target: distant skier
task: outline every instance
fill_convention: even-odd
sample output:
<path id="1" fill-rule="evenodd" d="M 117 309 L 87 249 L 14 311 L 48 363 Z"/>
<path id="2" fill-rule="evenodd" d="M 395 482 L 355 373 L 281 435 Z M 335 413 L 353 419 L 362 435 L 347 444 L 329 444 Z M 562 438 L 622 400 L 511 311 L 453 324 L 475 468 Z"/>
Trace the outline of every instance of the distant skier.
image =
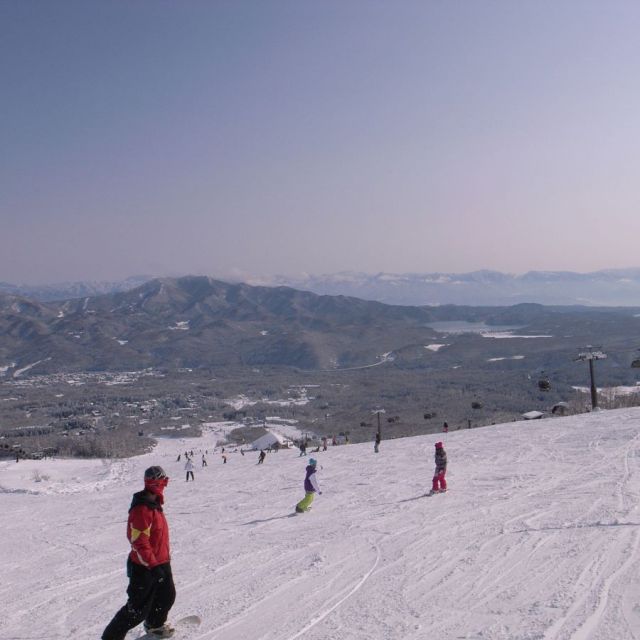
<path id="1" fill-rule="evenodd" d="M 263 449 L 262 451 L 261 449 L 259 456 L 258 464 L 263 464 L 266 454 Z"/>
<path id="2" fill-rule="evenodd" d="M 306 455 L 306 442 L 303 440 L 302 440 L 299 447 L 300 451 L 300 456 L 298 457 L 302 457 Z"/>
<path id="3" fill-rule="evenodd" d="M 305 496 L 296 506 L 295 511 L 298 513 L 302 513 L 309 510 L 314 499 L 315 493 L 321 494 L 318 482 L 315 474 L 316 474 L 317 461 L 310 457 L 308 466 L 306 468 L 306 473 L 304 483 Z"/>
<path id="4" fill-rule="evenodd" d="M 208 466 L 206 458 L 204 454 L 202 456 L 202 467 L 204 467 Z"/>
<path id="5" fill-rule="evenodd" d="M 444 433 L 448 433 L 449 427 L 447 422 L 445 421 L 443 425 L 443 431 Z"/>
<path id="6" fill-rule="evenodd" d="M 194 475 L 194 471 L 195 467 L 191 459 L 187 459 L 187 461 L 184 468 L 186 472 L 186 481 L 188 482 L 190 476 L 192 481 L 194 481 L 195 480 Z"/>
<path id="7" fill-rule="evenodd" d="M 429 495 L 446 492 L 447 488 L 447 484 L 445 478 L 447 466 L 447 455 L 442 442 L 437 442 L 435 445 L 435 469 L 432 484 L 432 488 Z"/>
<path id="8" fill-rule="evenodd" d="M 134 494 L 129 512 L 127 528 L 127 536 L 131 545 L 131 549 L 127 562 L 127 573 L 129 580 L 127 604 L 119 610 L 103 632 L 101 640 L 123 640 L 128 631 L 143 622 L 148 635 L 160 638 L 170 637 L 175 630 L 166 622 L 167 616 L 175 600 L 175 590 L 170 563 L 169 530 L 162 506 L 164 501 L 163 493 L 169 480 L 162 468 L 158 466 L 152 466 L 144 472 L 144 490 Z"/>
<path id="9" fill-rule="evenodd" d="M 327 451 L 327 438 L 325 435 L 322 439 L 322 449 L 323 451 Z"/>
<path id="10" fill-rule="evenodd" d="M 375 437 L 374 452 L 377 453 L 379 452 L 379 448 L 381 441 L 381 436 L 380 432 L 377 432 Z"/>
<path id="11" fill-rule="evenodd" d="M 181 454 L 179 454 L 177 458 L 177 462 L 180 462 L 181 458 Z"/>

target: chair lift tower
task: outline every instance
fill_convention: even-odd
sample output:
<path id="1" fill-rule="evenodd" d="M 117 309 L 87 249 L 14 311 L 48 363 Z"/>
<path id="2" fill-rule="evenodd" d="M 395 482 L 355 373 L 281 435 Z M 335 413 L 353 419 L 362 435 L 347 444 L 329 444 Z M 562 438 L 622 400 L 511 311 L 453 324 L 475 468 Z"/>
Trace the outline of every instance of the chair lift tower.
<path id="1" fill-rule="evenodd" d="M 607 358 L 606 354 L 599 350 L 591 350 L 579 354 L 577 360 L 585 361 L 589 361 L 590 381 L 590 387 L 592 410 L 598 409 L 597 392 L 594 375 L 594 361 Z M 589 345 L 587 348 L 592 349 Z"/>

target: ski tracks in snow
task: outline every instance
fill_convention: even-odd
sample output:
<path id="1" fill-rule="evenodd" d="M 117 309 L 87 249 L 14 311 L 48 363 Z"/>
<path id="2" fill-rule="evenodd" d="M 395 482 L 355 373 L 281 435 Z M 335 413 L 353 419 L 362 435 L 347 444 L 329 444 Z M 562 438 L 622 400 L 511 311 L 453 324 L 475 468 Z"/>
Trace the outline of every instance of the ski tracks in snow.
<path id="1" fill-rule="evenodd" d="M 329 608 L 316 615 L 308 624 L 299 631 L 286 640 L 294 640 L 306 633 L 344 603 L 358 591 L 377 568 L 381 556 L 379 548 L 374 544 L 373 546 L 376 551 L 376 556 L 373 565 L 369 570 L 362 578 L 348 593 Z"/>
<path id="2" fill-rule="evenodd" d="M 161 463 L 172 477 L 165 506 L 172 533 L 173 565 L 178 595 L 172 617 L 199 614 L 203 625 L 180 635 L 186 640 L 364 640 L 640 640 L 640 438 L 637 427 L 640 412 L 629 410 L 526 424 L 506 425 L 447 434 L 450 493 L 421 499 L 431 481 L 434 436 L 385 442 L 377 457 L 369 445 L 338 447 L 319 455 L 322 492 L 308 515 L 288 517 L 301 494 L 305 461 L 284 451 L 268 457 L 264 467 L 240 457 L 196 472 L 196 483 L 184 483 L 183 464 L 176 462 L 176 451 L 196 443 L 160 442 L 153 455 L 110 463 L 72 462 L 73 492 L 53 483 L 45 496 L 12 493 L 43 485 L 17 481 L 9 474 L 26 473 L 27 466 L 1 468 L 2 485 L 13 492 L 2 493 L 3 577 L 0 594 L 5 609 L 0 640 L 47 636 L 80 640 L 95 639 L 125 599 L 126 509 L 146 465 Z M 65 463 L 51 462 L 51 474 Z"/>
<path id="3" fill-rule="evenodd" d="M 282 550 L 264 564 L 259 563 L 255 576 L 255 587 L 249 587 L 250 594 L 240 602 L 233 603 L 223 594 L 221 604 L 226 610 L 233 609 L 225 622 L 208 631 L 192 636 L 198 640 L 213 640 L 219 638 L 239 640 L 252 637 L 296 639 L 303 635 L 308 637 L 314 628 L 358 593 L 377 568 L 381 557 L 380 550 L 373 541 L 367 551 L 362 549 L 345 556 L 341 548 L 334 558 L 329 558 L 320 553 Z M 364 575 L 353 576 L 362 566 L 362 554 L 373 555 L 373 562 Z M 298 606 L 293 610 L 289 609 L 278 612 L 277 604 L 283 597 L 288 601 L 297 600 Z M 271 624 L 271 620 L 277 620 L 278 625 L 274 628 Z M 208 618 L 206 610 L 203 615 Z M 264 584 L 268 579 L 270 584 Z"/>

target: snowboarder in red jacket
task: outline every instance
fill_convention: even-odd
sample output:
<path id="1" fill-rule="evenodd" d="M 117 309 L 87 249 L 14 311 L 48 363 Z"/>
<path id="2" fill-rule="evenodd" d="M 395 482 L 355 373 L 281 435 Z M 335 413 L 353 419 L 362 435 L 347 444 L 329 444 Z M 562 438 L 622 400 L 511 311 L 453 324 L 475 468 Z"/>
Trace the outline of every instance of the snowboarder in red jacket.
<path id="1" fill-rule="evenodd" d="M 129 585 L 127 590 L 128 600 L 125 606 L 119 610 L 102 634 L 102 640 L 124 640 L 126 632 L 143 622 L 145 629 L 149 634 L 160 638 L 169 637 L 175 630 L 165 622 L 176 597 L 170 562 L 169 529 L 162 507 L 164 500 L 163 492 L 169 480 L 162 467 L 152 466 L 145 471 L 144 479 L 145 489 L 134 494 L 129 513 L 127 525 L 127 536 L 131 545 L 131 550 L 127 562 L 127 574 L 129 578 Z"/>

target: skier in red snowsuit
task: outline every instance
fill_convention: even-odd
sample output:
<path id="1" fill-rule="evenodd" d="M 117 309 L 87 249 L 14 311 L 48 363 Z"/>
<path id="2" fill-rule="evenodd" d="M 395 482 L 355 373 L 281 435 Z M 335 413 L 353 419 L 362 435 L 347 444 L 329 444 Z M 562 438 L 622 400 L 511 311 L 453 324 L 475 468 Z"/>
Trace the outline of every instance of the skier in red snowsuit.
<path id="1" fill-rule="evenodd" d="M 130 581 L 127 591 L 128 599 L 127 604 L 118 611 L 103 633 L 102 640 L 124 640 L 127 631 L 144 621 L 144 626 L 147 633 L 162 638 L 171 636 L 175 630 L 166 623 L 167 616 L 175 600 L 175 591 L 170 562 L 169 529 L 162 507 L 164 500 L 163 493 L 169 479 L 161 467 L 153 466 L 145 471 L 144 481 L 146 489 L 134 494 L 127 523 L 127 536 L 131 545 L 131 550 L 127 562 L 127 574 Z"/>
<path id="2" fill-rule="evenodd" d="M 435 463 L 436 467 L 434 473 L 432 484 L 431 494 L 447 491 L 447 485 L 445 477 L 447 466 L 447 455 L 442 442 L 437 442 L 435 445 Z"/>

